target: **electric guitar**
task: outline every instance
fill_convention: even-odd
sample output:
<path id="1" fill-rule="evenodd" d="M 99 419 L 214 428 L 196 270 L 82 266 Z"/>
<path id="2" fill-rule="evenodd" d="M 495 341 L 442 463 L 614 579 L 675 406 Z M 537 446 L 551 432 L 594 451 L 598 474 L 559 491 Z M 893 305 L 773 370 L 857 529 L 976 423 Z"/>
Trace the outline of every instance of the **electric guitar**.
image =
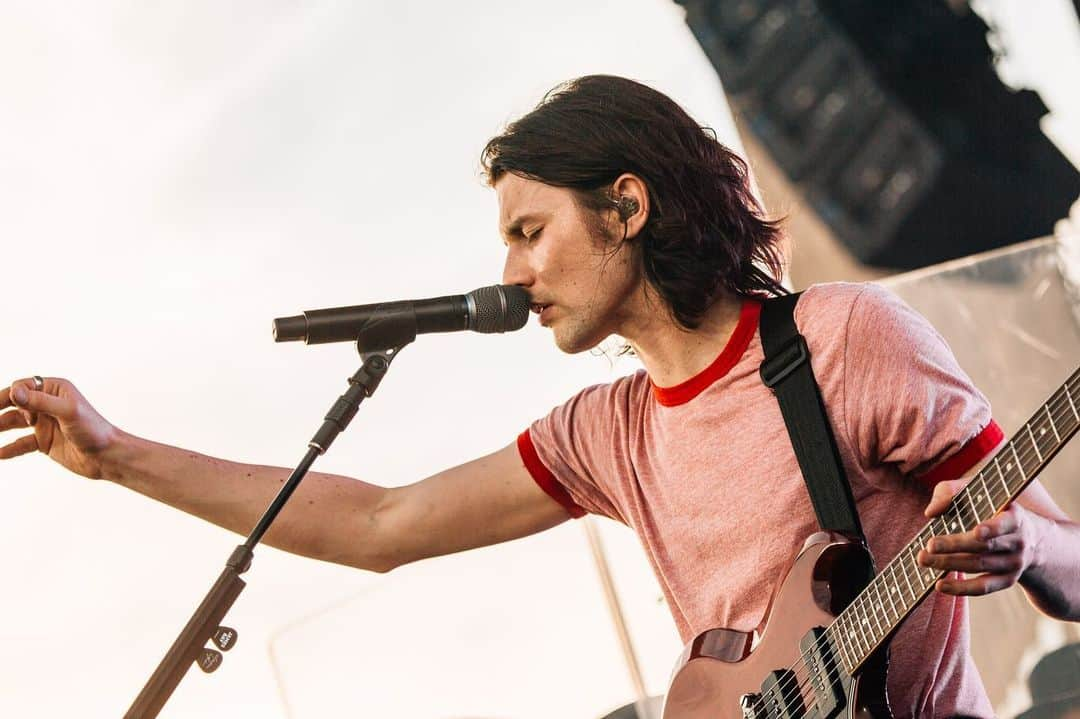
<path id="1" fill-rule="evenodd" d="M 916 556 L 933 536 L 966 532 L 1006 508 L 1080 428 L 1080 372 L 1079 368 L 952 500 L 944 512 L 929 522 L 875 577 L 870 556 L 862 544 L 838 533 L 818 532 L 809 538 L 773 598 L 760 628 L 750 633 L 715 628 L 699 635 L 686 646 L 676 666 L 663 709 L 663 719 L 775 719 L 891 716 L 886 696 L 887 642 L 904 619 L 919 605 L 946 572 L 917 564 Z"/>

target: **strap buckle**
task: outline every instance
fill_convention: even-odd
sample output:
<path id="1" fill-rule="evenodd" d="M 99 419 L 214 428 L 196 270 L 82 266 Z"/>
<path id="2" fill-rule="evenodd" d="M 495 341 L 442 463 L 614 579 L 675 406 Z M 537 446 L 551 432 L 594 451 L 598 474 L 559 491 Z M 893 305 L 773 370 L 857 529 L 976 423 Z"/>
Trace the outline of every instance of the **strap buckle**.
<path id="1" fill-rule="evenodd" d="M 772 389 L 809 359 L 809 352 L 804 337 L 800 334 L 796 334 L 784 343 L 775 353 L 772 357 L 762 362 L 759 372 L 763 382 L 768 388 Z"/>

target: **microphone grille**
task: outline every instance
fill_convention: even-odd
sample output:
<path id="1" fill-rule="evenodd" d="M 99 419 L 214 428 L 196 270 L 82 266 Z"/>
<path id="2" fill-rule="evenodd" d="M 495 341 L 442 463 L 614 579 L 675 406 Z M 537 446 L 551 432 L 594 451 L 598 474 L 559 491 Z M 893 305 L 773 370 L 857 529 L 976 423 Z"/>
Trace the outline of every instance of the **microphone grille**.
<path id="1" fill-rule="evenodd" d="M 495 285 L 477 289 L 467 294 L 469 317 L 469 329 L 483 333 L 497 333 L 518 330 L 527 323 L 529 312 L 529 297 L 525 290 L 517 286 Z"/>

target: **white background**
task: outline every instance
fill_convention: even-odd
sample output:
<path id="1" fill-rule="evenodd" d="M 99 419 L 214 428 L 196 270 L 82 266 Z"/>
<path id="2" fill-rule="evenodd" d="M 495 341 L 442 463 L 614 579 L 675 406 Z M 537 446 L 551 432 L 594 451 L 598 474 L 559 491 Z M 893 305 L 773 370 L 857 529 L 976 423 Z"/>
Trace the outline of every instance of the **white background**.
<path id="1" fill-rule="evenodd" d="M 493 192 L 480 182 L 478 158 L 484 142 L 561 80 L 602 71 L 634 77 L 668 92 L 729 143 L 737 142 L 717 79 L 672 3 L 643 1 L 612 3 L 393 3 L 264 3 L 84 6 L 17 4 L 0 30 L 5 106 L 0 144 L 5 277 L 3 382 L 35 373 L 70 378 L 110 421 L 140 436 L 235 460 L 292 467 L 360 361 L 351 345 L 273 344 L 270 319 L 312 308 L 461 292 L 500 281 L 503 253 Z M 633 698 L 580 525 L 570 522 L 545 536 L 375 576 L 261 549 L 228 621 L 240 640 L 216 674 L 188 673 L 162 716 L 228 716 L 519 717 L 596 716 Z M 39 455 L 0 464 L 0 561 L 6 584 L 0 607 L 0 716 L 117 716 L 125 710 L 218 573 L 238 537 L 118 488 L 78 479 Z M 406 349 L 377 393 L 316 467 L 388 485 L 405 483 L 508 443 L 533 419 L 583 386 L 634 368 L 602 357 L 560 355 L 539 325 L 515 334 L 425 336 Z M 661 692 L 679 647 L 670 619 L 628 533 L 612 526 L 619 567 L 653 692 Z"/>

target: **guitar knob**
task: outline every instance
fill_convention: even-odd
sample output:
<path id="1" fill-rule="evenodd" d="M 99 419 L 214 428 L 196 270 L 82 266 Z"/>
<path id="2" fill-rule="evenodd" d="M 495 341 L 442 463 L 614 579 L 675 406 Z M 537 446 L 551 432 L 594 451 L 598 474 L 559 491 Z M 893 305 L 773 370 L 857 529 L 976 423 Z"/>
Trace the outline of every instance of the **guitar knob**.
<path id="1" fill-rule="evenodd" d="M 742 715 L 744 719 L 758 719 L 766 716 L 761 705 L 761 694 L 756 694 L 752 693 L 743 695 L 740 699 L 740 707 L 742 711 Z"/>

